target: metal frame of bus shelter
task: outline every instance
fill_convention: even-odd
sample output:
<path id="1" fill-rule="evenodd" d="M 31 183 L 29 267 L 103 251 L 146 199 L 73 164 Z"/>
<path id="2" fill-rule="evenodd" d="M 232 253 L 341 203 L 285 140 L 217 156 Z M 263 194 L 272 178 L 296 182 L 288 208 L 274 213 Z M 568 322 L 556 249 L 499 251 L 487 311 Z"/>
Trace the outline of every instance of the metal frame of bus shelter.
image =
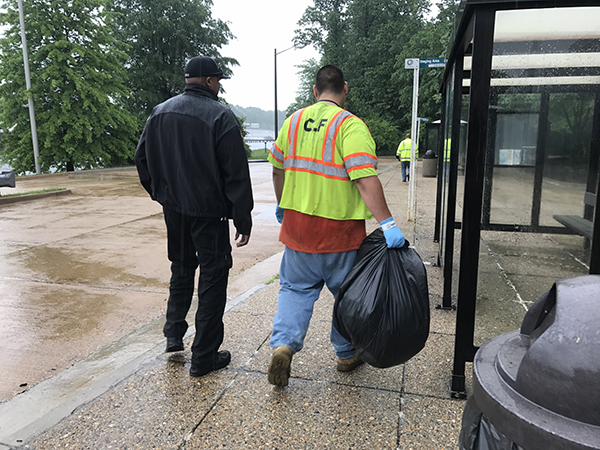
<path id="1" fill-rule="evenodd" d="M 447 211 L 436 206 L 436 237 L 444 233 L 442 263 L 444 274 L 444 288 L 443 307 L 451 307 L 452 271 L 455 229 L 461 229 L 461 239 L 454 360 L 450 385 L 450 395 L 454 398 L 465 398 L 465 362 L 472 362 L 478 348 L 474 344 L 475 318 L 481 229 L 503 231 L 538 232 L 558 232 L 552 227 L 521 227 L 513 225 L 500 226 L 489 223 L 489 218 L 482 223 L 483 202 L 489 202 L 490 183 L 486 157 L 488 146 L 489 107 L 491 98 L 492 61 L 494 41 L 495 13 L 500 10 L 587 6 L 600 6 L 600 0 L 465 0 L 456 35 L 445 70 L 442 91 L 443 105 L 452 100 L 452 128 L 449 163 Z M 469 93 L 469 119 L 464 193 L 463 215 L 461 223 L 455 220 L 458 170 L 458 158 L 462 97 L 463 93 Z M 600 220 L 594 220 L 590 267 L 589 274 L 600 274 Z M 600 94 L 597 93 L 591 145 L 591 155 L 600 155 Z M 438 172 L 438 203 L 442 201 L 441 189 L 443 165 L 440 161 Z M 464 56 L 472 56 L 472 66 L 470 72 L 463 72 Z M 453 99 L 447 99 L 452 70 L 454 74 Z M 444 157 L 442 137 L 439 141 L 438 155 Z M 445 111 L 443 107 L 441 132 L 445 132 Z M 599 218 L 600 194 L 595 209 L 595 217 Z M 442 214 L 446 214 L 445 229 L 440 228 Z M 472 80 L 468 88 L 462 87 L 465 78 Z M 595 167 L 598 174 L 598 161 L 594 161 L 591 168 Z M 533 195 L 540 192 L 541 186 L 536 186 Z M 600 193 L 596 180 L 596 192 Z"/>

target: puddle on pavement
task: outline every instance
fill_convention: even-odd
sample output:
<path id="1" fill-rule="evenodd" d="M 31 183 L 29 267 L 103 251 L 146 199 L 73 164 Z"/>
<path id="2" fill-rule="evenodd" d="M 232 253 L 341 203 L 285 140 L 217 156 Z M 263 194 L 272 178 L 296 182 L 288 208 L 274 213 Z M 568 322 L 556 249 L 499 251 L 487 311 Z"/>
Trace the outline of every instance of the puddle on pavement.
<path id="1" fill-rule="evenodd" d="M 0 314 L 0 336 L 5 352 L 0 352 L 0 367 L 8 367 L 3 359 L 15 351 L 50 340 L 64 342 L 77 341 L 91 334 L 97 334 L 103 321 L 112 313 L 119 310 L 124 300 L 114 292 L 91 292 L 85 288 L 52 286 L 11 281 L 4 283 L 0 282 L 0 288 L 8 293 L 3 301 L 3 314 Z"/>
<path id="2" fill-rule="evenodd" d="M 8 293 L 2 303 L 2 314 L 0 314 L 0 339 L 3 349 L 0 353 L 0 366 L 3 370 L 3 376 L 0 380 L 0 402 L 8 399 L 63 369 L 95 348 L 107 332 L 107 323 L 112 315 L 122 309 L 123 299 L 116 293 L 91 292 L 81 288 L 67 288 L 13 281 L 3 284 L 0 279 L 0 289 Z"/>
<path id="3" fill-rule="evenodd" d="M 31 329 L 34 325 L 39 331 L 39 338 L 61 342 L 77 341 L 89 335 L 96 334 L 101 328 L 102 323 L 110 312 L 116 310 L 122 301 L 120 297 L 114 294 L 105 294 L 93 293 L 80 289 L 52 290 L 41 295 L 29 297 L 31 304 L 39 309 L 39 314 L 35 318 L 36 324 L 28 324 L 27 329 Z"/>
<path id="4" fill-rule="evenodd" d="M 84 284 L 94 286 L 114 286 L 127 287 L 134 286 L 145 287 L 161 283 L 157 280 L 130 274 L 123 270 L 90 260 L 87 255 L 77 251 L 67 252 L 62 249 L 43 246 L 20 253 L 18 257 L 21 263 L 29 270 L 38 274 L 43 281 L 62 283 Z"/>

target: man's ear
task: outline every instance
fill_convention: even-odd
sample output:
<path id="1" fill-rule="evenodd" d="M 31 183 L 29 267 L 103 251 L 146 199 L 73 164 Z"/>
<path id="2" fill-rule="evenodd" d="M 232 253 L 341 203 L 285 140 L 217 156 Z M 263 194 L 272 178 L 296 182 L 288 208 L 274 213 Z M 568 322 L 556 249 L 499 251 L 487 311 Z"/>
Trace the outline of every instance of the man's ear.
<path id="1" fill-rule="evenodd" d="M 344 91 L 343 91 L 345 95 L 348 93 L 348 84 L 346 80 L 344 83 Z"/>
<path id="2" fill-rule="evenodd" d="M 318 93 L 316 87 L 316 85 L 313 85 L 313 93 L 316 99 L 317 97 L 318 99 Z"/>

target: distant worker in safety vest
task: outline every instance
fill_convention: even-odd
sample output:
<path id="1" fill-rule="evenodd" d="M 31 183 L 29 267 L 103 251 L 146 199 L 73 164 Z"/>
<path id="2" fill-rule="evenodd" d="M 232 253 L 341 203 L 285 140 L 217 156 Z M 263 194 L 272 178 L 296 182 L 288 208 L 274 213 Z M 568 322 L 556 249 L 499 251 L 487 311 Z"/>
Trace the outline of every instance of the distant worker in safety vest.
<path id="1" fill-rule="evenodd" d="M 352 266 L 358 249 L 366 235 L 365 220 L 374 217 L 382 227 L 389 248 L 404 246 L 404 235 L 396 225 L 386 202 L 381 183 L 376 173 L 377 161 L 374 142 L 367 127 L 362 120 L 342 108 L 348 91 L 348 86 L 340 69 L 329 64 L 318 71 L 313 89 L 318 103 L 296 112 L 285 121 L 268 159 L 273 164 L 273 181 L 277 202 L 276 217 L 281 224 L 280 241 L 286 245 L 280 268 L 280 291 L 270 344 L 274 350 L 268 370 L 268 382 L 278 386 L 286 386 L 290 377 L 292 356 L 302 349 L 314 306 L 324 285 L 336 296 L 342 282 Z M 337 359 L 337 371 L 351 372 L 363 362 L 350 342 L 343 338 L 332 325 L 330 335 Z"/>
<path id="2" fill-rule="evenodd" d="M 449 138 L 444 140 L 444 157 L 443 159 L 445 163 L 450 161 L 451 149 L 451 139 Z"/>
<path id="3" fill-rule="evenodd" d="M 401 167 L 402 181 L 405 182 L 409 180 L 410 174 L 410 170 L 411 152 L 412 142 L 410 134 L 408 133 L 403 141 L 399 145 L 396 154 L 397 159 L 401 162 Z"/>

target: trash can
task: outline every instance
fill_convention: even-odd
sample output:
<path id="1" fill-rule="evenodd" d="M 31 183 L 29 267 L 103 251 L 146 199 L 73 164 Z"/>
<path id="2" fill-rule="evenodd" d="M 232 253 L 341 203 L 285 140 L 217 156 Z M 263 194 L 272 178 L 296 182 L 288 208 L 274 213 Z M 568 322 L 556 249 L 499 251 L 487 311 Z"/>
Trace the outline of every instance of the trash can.
<path id="1" fill-rule="evenodd" d="M 10 187 L 14 188 L 16 186 L 15 181 L 15 176 L 14 172 L 10 171 L 1 171 L 0 174 L 0 187 Z"/>
<path id="2" fill-rule="evenodd" d="M 473 364 L 473 395 L 468 401 L 464 412 L 459 444 L 459 450 L 563 450 L 600 450 L 600 275 L 588 275 L 558 281 L 533 304 L 525 316 L 520 330 L 498 336 L 485 343 L 476 353 Z"/>
<path id="3" fill-rule="evenodd" d="M 437 157 L 432 150 L 427 150 L 423 157 L 423 167 L 422 169 L 423 177 L 437 177 Z"/>

